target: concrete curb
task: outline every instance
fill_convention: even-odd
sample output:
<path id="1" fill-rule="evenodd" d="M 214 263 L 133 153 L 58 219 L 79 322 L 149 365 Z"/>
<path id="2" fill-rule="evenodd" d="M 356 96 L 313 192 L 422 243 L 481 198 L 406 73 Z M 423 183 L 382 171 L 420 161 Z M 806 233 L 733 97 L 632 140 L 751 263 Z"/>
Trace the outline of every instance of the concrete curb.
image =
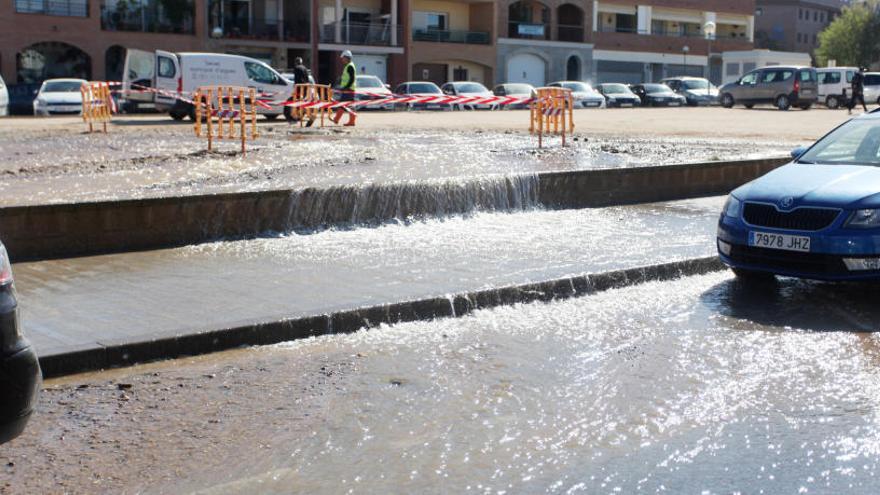
<path id="1" fill-rule="evenodd" d="M 321 335 L 348 333 L 385 324 L 463 316 L 475 310 L 519 303 L 560 300 L 653 281 L 661 281 L 722 270 L 724 266 L 717 257 L 712 256 L 600 273 L 586 274 L 545 281 L 461 293 L 444 297 L 436 297 L 339 311 L 329 314 L 299 317 L 282 317 L 235 323 L 216 329 L 201 329 L 197 328 L 124 341 L 100 341 L 97 346 L 43 356 L 39 358 L 44 377 L 48 378 L 101 369 L 129 366 L 138 363 L 215 352 L 243 346 L 264 345 Z"/>
<path id="2" fill-rule="evenodd" d="M 760 159 L 598 170 L 585 170 L 440 181 L 355 185 L 289 190 L 278 190 L 12 207 L 0 208 L 0 237 L 15 262 L 177 247 L 220 239 L 255 237 L 262 234 L 349 224 L 375 224 L 396 219 L 445 216 L 480 211 L 513 211 L 544 206 L 557 209 L 592 207 L 674 200 L 725 193 L 787 162 L 789 158 Z"/>

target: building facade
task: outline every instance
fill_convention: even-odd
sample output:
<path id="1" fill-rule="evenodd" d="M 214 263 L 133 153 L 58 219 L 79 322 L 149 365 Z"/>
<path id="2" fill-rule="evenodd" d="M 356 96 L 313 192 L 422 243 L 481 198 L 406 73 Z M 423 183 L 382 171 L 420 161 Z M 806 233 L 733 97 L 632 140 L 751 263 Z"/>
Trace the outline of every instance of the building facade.
<path id="1" fill-rule="evenodd" d="M 758 0 L 757 4 L 756 31 L 756 47 L 788 52 L 800 52 L 813 53 L 818 46 L 818 35 L 841 13 L 841 9 L 848 3 L 843 0 Z"/>
<path id="2" fill-rule="evenodd" d="M 627 82 L 655 81 L 667 76 L 687 74 L 721 77 L 721 52 L 751 50 L 754 38 L 755 0 L 211 0 L 11 0 L 0 5 L 0 72 L 9 83 L 37 83 L 48 77 L 71 76 L 119 81 L 126 48 L 221 52 L 252 56 L 282 70 L 291 67 L 295 57 L 302 57 L 320 82 L 332 82 L 339 69 L 339 51 L 352 50 L 359 73 L 373 74 L 394 85 L 405 80 L 430 80 L 440 84 L 453 80 L 472 80 L 487 84 L 521 81 L 539 85 L 562 79 Z M 714 33 L 705 33 L 706 26 L 714 26 Z"/>

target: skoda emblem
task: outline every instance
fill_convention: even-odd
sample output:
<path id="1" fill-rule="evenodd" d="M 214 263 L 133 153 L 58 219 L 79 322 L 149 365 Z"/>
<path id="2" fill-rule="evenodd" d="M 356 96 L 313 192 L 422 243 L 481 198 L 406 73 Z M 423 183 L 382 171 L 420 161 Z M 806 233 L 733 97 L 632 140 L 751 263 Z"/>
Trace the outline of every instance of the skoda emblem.
<path id="1" fill-rule="evenodd" d="M 779 205 L 782 209 L 786 210 L 790 209 L 793 205 L 794 201 L 794 198 L 790 196 L 786 196 L 779 201 Z"/>

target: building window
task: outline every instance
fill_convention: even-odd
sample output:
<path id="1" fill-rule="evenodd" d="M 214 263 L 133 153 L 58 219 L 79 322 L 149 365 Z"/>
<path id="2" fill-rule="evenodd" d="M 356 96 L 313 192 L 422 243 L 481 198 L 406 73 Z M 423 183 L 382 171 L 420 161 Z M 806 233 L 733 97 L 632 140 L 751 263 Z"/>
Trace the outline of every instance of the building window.
<path id="1" fill-rule="evenodd" d="M 446 13 L 428 12 L 421 12 L 415 11 L 413 17 L 413 24 L 416 29 L 435 31 L 446 31 L 448 24 L 448 16 Z"/>
<path id="2" fill-rule="evenodd" d="M 801 33 L 797 33 L 797 41 L 798 43 L 802 43 L 802 35 Z"/>
<path id="3" fill-rule="evenodd" d="M 157 0 L 103 0 L 101 7 L 101 26 L 104 31 L 152 32 L 161 33 L 194 34 L 195 9 L 193 0 L 178 0 L 174 2 L 164 2 Z"/>
<path id="4" fill-rule="evenodd" d="M 88 0 L 15 0 L 15 11 L 19 13 L 40 14 L 58 16 L 83 17 L 88 17 Z"/>
<path id="5" fill-rule="evenodd" d="M 820 22 L 824 23 L 825 21 L 825 12 L 820 12 Z"/>
<path id="6" fill-rule="evenodd" d="M 818 11 L 814 11 L 813 14 L 813 20 L 814 22 L 818 22 Z"/>
<path id="7" fill-rule="evenodd" d="M 813 34 L 812 37 L 812 41 L 813 45 L 816 45 L 817 43 L 817 34 Z"/>
<path id="8" fill-rule="evenodd" d="M 726 66 L 725 73 L 726 71 L 726 76 L 735 76 L 739 75 L 740 64 L 738 63 L 727 63 Z"/>
<path id="9" fill-rule="evenodd" d="M 803 18 L 803 9 L 799 8 L 798 11 L 798 16 L 799 20 L 802 20 Z"/>

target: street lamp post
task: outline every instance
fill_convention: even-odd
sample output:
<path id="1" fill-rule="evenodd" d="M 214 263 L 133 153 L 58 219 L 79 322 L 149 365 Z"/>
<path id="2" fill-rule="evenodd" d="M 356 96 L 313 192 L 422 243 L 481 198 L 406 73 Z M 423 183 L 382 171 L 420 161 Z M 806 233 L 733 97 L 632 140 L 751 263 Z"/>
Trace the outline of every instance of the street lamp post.
<path id="1" fill-rule="evenodd" d="M 712 51 L 711 53 L 712 40 L 714 39 L 716 32 L 716 26 L 715 22 L 711 21 L 707 21 L 704 25 L 704 33 L 708 43 L 707 60 L 707 79 L 711 78 L 711 64 Z"/>

